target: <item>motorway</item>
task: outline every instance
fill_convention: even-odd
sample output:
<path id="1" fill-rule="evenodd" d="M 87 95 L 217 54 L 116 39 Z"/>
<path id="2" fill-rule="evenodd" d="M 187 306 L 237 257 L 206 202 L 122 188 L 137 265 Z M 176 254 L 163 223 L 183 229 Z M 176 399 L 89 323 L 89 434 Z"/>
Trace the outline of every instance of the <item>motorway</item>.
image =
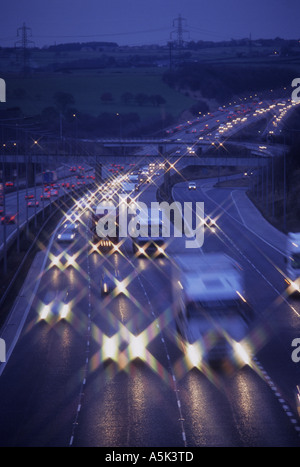
<path id="1" fill-rule="evenodd" d="M 171 304 L 170 263 L 167 258 L 154 261 L 133 258 L 129 239 L 121 247 L 122 254 L 116 253 L 108 257 L 94 253 L 90 245 L 89 214 L 83 211 L 80 232 L 73 246 L 62 248 L 54 241 L 21 337 L 0 380 L 0 409 L 1 417 L 0 438 L 2 446 L 159 446 L 299 446 L 299 437 L 291 418 L 287 414 L 257 365 L 229 374 L 214 371 L 206 375 L 197 369 L 187 368 L 182 349 L 172 337 L 169 311 Z M 286 303 L 274 307 L 277 297 L 272 287 L 262 283 L 262 276 L 250 266 L 248 260 L 259 266 L 260 274 L 266 274 L 272 260 L 272 283 L 277 287 L 282 287 L 282 279 L 276 273 L 274 251 L 263 251 L 271 257 L 261 262 L 261 244 L 224 215 L 217 223 L 223 233 L 216 235 L 209 234 L 203 247 L 208 251 L 226 250 L 241 263 L 247 278 L 247 293 L 259 317 L 271 306 L 273 320 L 263 333 L 266 340 L 256 356 L 271 377 L 284 399 L 292 399 L 292 389 L 298 381 L 288 352 L 292 337 L 299 328 L 299 321 Z M 126 283 L 126 294 L 100 297 L 100 278 L 104 268 Z M 183 200 L 202 199 L 206 196 L 199 190 L 192 196 L 185 185 L 175 189 L 175 196 Z M 174 239 L 168 247 L 169 255 L 182 251 L 182 239 Z M 149 186 L 140 198 L 149 204 L 155 198 L 155 187 Z M 57 309 L 67 302 L 70 307 L 68 319 L 60 320 Z M 205 198 L 208 213 L 218 214 L 213 203 Z M 54 313 L 41 321 L 45 305 L 49 305 Z M 74 266 L 66 267 L 66 258 L 76 258 Z M 227 236 L 243 251 L 242 257 L 228 240 Z M 264 320 L 257 319 L 257 326 L 265 326 Z M 58 264 L 52 265 L 55 257 L 59 258 Z"/>
<path id="2" fill-rule="evenodd" d="M 51 196 L 50 200 L 42 198 L 45 192 L 44 187 L 40 184 L 30 188 L 20 188 L 19 190 L 15 186 L 15 191 L 5 194 L 5 214 L 11 217 L 15 216 L 15 222 L 4 226 L 0 225 L 0 253 L 3 249 L 4 237 L 5 234 L 8 243 L 16 236 L 18 227 L 21 229 L 26 225 L 27 221 L 32 219 L 46 208 L 53 205 L 53 203 L 58 201 L 72 193 L 77 193 L 82 186 L 77 185 L 78 180 L 75 177 L 65 173 L 65 170 L 61 171 L 57 170 L 59 176 L 57 183 L 58 185 L 56 196 Z M 64 183 L 68 183 L 76 187 L 73 189 L 66 189 L 61 185 Z M 28 202 L 38 200 L 39 205 L 28 207 Z M 89 180 L 86 181 L 87 186 L 93 183 Z M 26 199 L 27 196 L 32 196 L 32 199 Z M 4 209 L 2 205 L 0 209 Z"/>
<path id="3" fill-rule="evenodd" d="M 300 304 L 297 300 L 285 297 L 284 266 L 283 255 L 268 242 L 247 229 L 232 198 L 233 189 L 214 188 L 214 180 L 197 180 L 197 190 L 189 191 L 186 182 L 173 188 L 173 198 L 178 201 L 205 201 L 205 214 L 217 219 L 217 233 L 206 232 L 203 252 L 224 251 L 238 261 L 246 277 L 246 298 L 255 311 L 255 320 L 249 336 L 253 353 L 253 362 L 237 371 L 202 370 L 192 366 L 184 354 L 182 345 L 175 337 L 171 313 L 172 293 L 170 276 L 172 256 L 184 249 L 184 239 L 174 237 L 168 244 L 166 257 L 153 260 L 134 257 L 130 240 L 126 238 L 117 253 L 102 255 L 92 248 L 90 227 L 91 219 L 90 210 L 77 204 L 73 209 L 80 217 L 80 227 L 75 241 L 67 246 L 56 243 L 56 234 L 51 238 L 42 271 L 38 278 L 30 270 L 28 280 L 36 283 L 35 295 L 26 312 L 25 324 L 11 356 L 4 369 L 0 367 L 0 446 L 81 446 L 126 447 L 275 446 L 298 447 L 300 427 L 293 392 L 300 381 L 299 369 L 291 359 L 291 342 L 299 333 Z M 101 292 L 101 277 L 104 271 L 119 279 L 120 287 L 115 293 L 102 297 Z M 148 204 L 156 200 L 157 186 L 162 182 L 162 173 L 142 189 L 139 200 Z M 151 148 L 144 148 L 144 154 L 151 153 Z"/>

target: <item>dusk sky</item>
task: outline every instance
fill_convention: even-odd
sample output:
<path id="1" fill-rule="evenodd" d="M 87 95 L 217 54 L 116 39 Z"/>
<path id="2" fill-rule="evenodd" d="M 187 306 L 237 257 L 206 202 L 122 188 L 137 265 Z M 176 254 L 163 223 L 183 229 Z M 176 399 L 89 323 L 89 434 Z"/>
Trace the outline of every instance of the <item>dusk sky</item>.
<path id="1" fill-rule="evenodd" d="M 1 23 L 0 46 L 13 46 L 16 40 L 17 29 L 25 22 L 32 30 L 32 38 L 37 46 L 65 42 L 112 41 L 120 44 L 137 45 L 153 43 L 162 45 L 169 41 L 173 21 L 180 13 L 186 20 L 186 28 L 190 33 L 183 38 L 193 40 L 210 40 L 215 41 L 235 39 L 247 37 L 252 33 L 252 39 L 281 37 L 295 39 L 300 38 L 300 0 L 294 0 L 147 0 L 38 0 L 1 0 Z"/>

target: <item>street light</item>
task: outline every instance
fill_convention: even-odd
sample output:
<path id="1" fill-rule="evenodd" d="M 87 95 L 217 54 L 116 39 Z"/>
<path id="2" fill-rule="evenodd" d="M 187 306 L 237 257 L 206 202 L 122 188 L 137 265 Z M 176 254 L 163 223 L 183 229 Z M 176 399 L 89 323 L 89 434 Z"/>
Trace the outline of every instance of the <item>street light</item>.
<path id="1" fill-rule="evenodd" d="M 118 113 L 116 113 L 116 116 L 119 117 L 120 122 L 119 120 L 120 126 L 120 131 L 119 136 L 121 140 L 122 138 L 122 116 Z"/>

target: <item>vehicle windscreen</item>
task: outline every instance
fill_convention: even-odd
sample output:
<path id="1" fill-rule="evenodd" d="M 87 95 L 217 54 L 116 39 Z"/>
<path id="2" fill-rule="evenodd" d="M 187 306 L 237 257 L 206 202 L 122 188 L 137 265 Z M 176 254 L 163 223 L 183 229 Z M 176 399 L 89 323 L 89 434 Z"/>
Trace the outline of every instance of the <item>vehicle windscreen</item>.
<path id="1" fill-rule="evenodd" d="M 75 229 L 74 228 L 74 227 L 69 226 L 67 227 L 60 233 L 65 234 L 70 234 L 70 235 L 74 234 Z"/>
<path id="2" fill-rule="evenodd" d="M 192 319 L 200 315 L 205 316 L 212 319 L 216 319 L 219 317 L 233 317 L 240 314 L 240 309 L 239 304 L 237 300 L 226 300 L 224 301 L 209 301 L 193 302 L 188 305 L 187 309 L 189 317 Z"/>

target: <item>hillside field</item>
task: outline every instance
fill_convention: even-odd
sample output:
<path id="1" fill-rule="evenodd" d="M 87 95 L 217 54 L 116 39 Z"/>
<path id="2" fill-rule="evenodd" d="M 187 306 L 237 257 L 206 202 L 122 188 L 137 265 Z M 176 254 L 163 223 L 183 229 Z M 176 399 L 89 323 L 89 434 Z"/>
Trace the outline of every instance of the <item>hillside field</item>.
<path id="1" fill-rule="evenodd" d="M 193 105 L 194 100 L 170 88 L 162 79 L 163 69 L 132 69 L 94 71 L 90 70 L 66 73 L 38 73 L 25 77 L 19 75 L 11 74 L 4 76 L 7 87 L 7 97 L 6 108 L 19 106 L 26 115 L 34 115 L 40 113 L 45 107 L 56 106 L 53 97 L 57 91 L 67 92 L 74 96 L 75 103 L 73 107 L 78 111 L 96 116 L 104 112 L 124 114 L 133 112 L 138 114 L 141 119 L 169 114 L 176 118 L 183 111 Z M 149 95 L 159 94 L 165 99 L 166 103 L 158 107 L 151 105 L 140 106 L 134 103 L 124 104 L 120 96 L 128 91 L 134 95 L 141 93 Z M 109 103 L 103 103 L 100 96 L 107 91 L 113 95 L 113 101 Z"/>

